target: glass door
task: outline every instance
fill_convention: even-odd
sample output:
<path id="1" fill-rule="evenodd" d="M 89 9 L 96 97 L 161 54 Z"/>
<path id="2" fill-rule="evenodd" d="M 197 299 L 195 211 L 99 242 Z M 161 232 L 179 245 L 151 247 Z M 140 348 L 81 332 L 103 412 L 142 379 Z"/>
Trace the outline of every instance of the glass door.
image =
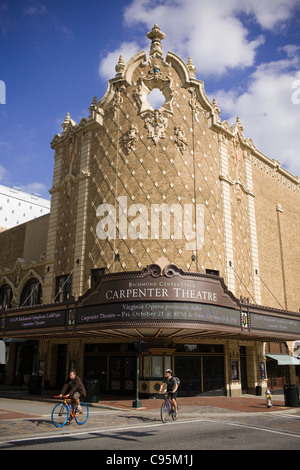
<path id="1" fill-rule="evenodd" d="M 178 392 L 178 396 L 195 396 L 201 394 L 202 390 L 201 381 L 201 357 L 197 356 L 193 357 L 189 356 L 189 357 L 176 356 L 175 359 L 175 374 L 180 380 L 180 386 Z"/>
<path id="2" fill-rule="evenodd" d="M 134 394 L 136 385 L 136 356 L 109 356 L 109 391 L 112 393 Z"/>
<path id="3" fill-rule="evenodd" d="M 224 357 L 203 357 L 203 395 L 210 395 L 214 396 L 219 395 L 225 395 L 224 366 Z"/>

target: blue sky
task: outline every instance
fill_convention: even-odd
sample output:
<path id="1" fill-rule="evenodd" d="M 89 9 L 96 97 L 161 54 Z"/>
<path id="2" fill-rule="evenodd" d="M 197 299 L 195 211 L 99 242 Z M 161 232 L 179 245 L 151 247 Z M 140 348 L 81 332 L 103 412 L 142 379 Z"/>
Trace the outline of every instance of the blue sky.
<path id="1" fill-rule="evenodd" d="M 0 94 L 0 184 L 20 187 L 25 191 L 38 193 L 48 198 L 52 182 L 54 155 L 50 143 L 55 134 L 63 132 L 61 125 L 68 111 L 75 122 L 89 115 L 88 109 L 95 94 L 100 101 L 106 90 L 108 79 L 114 77 L 116 63 L 121 52 L 126 60 L 144 48 L 148 54 L 150 43 L 146 36 L 156 22 L 167 35 L 162 43 L 164 54 L 169 50 L 176 53 L 185 61 L 191 56 L 197 69 L 196 77 L 204 81 L 206 93 L 211 100 L 216 96 L 221 112 L 220 118 L 232 125 L 238 115 L 245 127 L 244 136 L 251 137 L 258 149 L 269 157 L 276 159 L 290 172 L 300 177 L 300 0 L 113 0 L 96 0 L 0 0 L 0 80 L 5 83 L 5 104 L 3 96 L 3 85 Z"/>

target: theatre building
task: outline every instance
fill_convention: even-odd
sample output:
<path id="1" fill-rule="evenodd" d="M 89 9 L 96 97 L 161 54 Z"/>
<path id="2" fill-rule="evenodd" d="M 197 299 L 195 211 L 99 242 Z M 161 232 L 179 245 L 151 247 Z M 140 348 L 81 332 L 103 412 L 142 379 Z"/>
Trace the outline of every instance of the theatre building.
<path id="1" fill-rule="evenodd" d="M 96 379 L 100 381 L 101 394 L 134 394 L 139 364 L 139 391 L 149 397 L 156 392 L 166 368 L 172 368 L 181 380 L 180 395 L 218 395 L 237 396 L 243 393 L 263 393 L 267 385 L 280 391 L 285 383 L 299 384 L 299 361 L 296 351 L 300 342 L 300 245 L 300 181 L 275 161 L 261 153 L 250 138 L 246 138 L 240 118 L 232 125 L 220 119 L 220 106 L 206 96 L 203 82 L 196 78 L 196 70 L 190 57 L 187 63 L 173 53 L 162 53 L 164 34 L 156 24 L 148 34 L 150 51 L 137 53 L 125 64 L 121 56 L 116 66 L 116 76 L 109 81 L 106 93 L 100 101 L 95 96 L 89 108 L 91 114 L 76 124 L 67 113 L 62 132 L 53 138 L 54 168 L 50 214 L 0 233 L 0 337 L 5 344 L 8 357 L 5 380 L 7 384 L 26 384 L 32 375 L 41 375 L 45 387 L 60 388 L 69 369 L 75 367 L 83 380 Z"/>

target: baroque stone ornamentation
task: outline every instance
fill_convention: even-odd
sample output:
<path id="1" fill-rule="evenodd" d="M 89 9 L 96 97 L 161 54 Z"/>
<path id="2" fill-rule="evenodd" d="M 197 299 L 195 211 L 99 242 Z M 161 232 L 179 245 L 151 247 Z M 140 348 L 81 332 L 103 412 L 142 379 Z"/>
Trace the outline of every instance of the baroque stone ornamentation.
<path id="1" fill-rule="evenodd" d="M 198 100 L 196 94 L 196 89 L 195 87 L 191 87 L 187 90 L 191 93 L 191 98 L 189 102 L 190 108 L 193 114 L 196 121 L 197 122 L 199 122 L 198 117 L 198 115 L 202 110 L 203 109 Z"/>
<path id="2" fill-rule="evenodd" d="M 165 138 L 165 132 L 168 124 L 167 115 L 164 111 L 154 110 L 155 111 L 145 113 L 144 119 L 145 123 L 144 127 L 148 130 L 148 138 L 153 140 L 156 146 L 160 138 Z"/>
<path id="3" fill-rule="evenodd" d="M 122 104 L 123 103 L 123 99 L 121 95 L 121 91 L 123 87 L 116 87 L 116 89 L 114 97 L 112 100 L 111 105 L 114 112 L 114 119 L 116 119 L 118 110 Z"/>
<path id="4" fill-rule="evenodd" d="M 131 126 L 128 132 L 124 135 L 123 139 L 124 145 L 128 153 L 129 153 L 133 150 L 135 150 L 134 145 L 137 141 L 138 140 L 137 135 L 138 131 L 137 127 L 133 124 L 131 124 Z"/>
<path id="5" fill-rule="evenodd" d="M 160 29 L 157 24 L 155 24 L 151 31 L 147 33 L 147 37 L 153 42 L 151 42 L 150 51 L 150 55 L 157 55 L 162 56 L 162 51 L 161 40 L 163 40 L 164 39 L 166 35 Z"/>
<path id="6" fill-rule="evenodd" d="M 175 126 L 174 129 L 175 136 L 174 142 L 178 148 L 181 153 L 182 155 L 188 146 L 188 141 L 185 136 L 185 133 L 182 127 L 183 126 Z"/>

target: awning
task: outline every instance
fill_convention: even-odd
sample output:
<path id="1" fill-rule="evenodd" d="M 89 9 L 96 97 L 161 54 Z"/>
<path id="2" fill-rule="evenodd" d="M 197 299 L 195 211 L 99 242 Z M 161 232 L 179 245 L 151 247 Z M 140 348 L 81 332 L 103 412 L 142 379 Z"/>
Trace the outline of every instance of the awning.
<path id="1" fill-rule="evenodd" d="M 282 354 L 266 354 L 267 357 L 276 360 L 278 363 L 278 365 L 300 365 L 300 360 L 294 357 L 288 355 Z"/>

